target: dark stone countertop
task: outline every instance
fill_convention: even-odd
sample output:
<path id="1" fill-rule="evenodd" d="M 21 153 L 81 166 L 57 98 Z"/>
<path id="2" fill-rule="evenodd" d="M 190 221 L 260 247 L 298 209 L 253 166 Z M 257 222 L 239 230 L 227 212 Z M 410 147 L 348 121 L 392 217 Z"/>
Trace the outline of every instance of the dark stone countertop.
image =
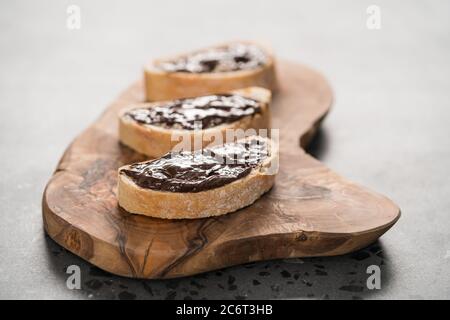
<path id="1" fill-rule="evenodd" d="M 139 4 L 79 1 L 81 12 L 81 30 L 66 29 L 67 4 L 47 1 L 33 2 L 20 0 L 0 3 L 0 143 L 0 213 L 0 298 L 120 299 L 135 298 L 139 299 L 338 298 L 361 299 L 382 298 L 450 298 L 450 231 L 450 185 L 449 181 L 450 139 L 450 75 L 449 1 L 380 1 L 382 29 L 368 31 L 366 23 L 368 3 L 354 1 L 320 2 L 279 1 L 254 5 L 243 1 L 209 2 L 193 5 L 181 0 L 178 6 L 162 1 L 156 6 L 144 1 Z M 162 281 L 141 281 L 109 275 L 64 250 L 44 235 L 41 216 L 41 199 L 43 190 L 62 153 L 71 140 L 99 115 L 107 104 L 141 74 L 141 67 L 151 56 L 158 57 L 235 38 L 266 39 L 276 49 L 278 56 L 305 63 L 322 71 L 329 79 L 335 91 L 335 104 L 309 151 L 339 174 L 391 197 L 402 209 L 402 218 L 380 241 L 361 251 L 341 257 L 297 259 L 255 263 L 181 279 Z M 82 290 L 69 290 L 66 286 L 66 267 L 73 264 L 81 266 Z M 366 268 L 373 264 L 381 267 L 381 290 L 368 290 Z M 231 5 L 241 6 L 231 24 L 227 15 L 207 14 L 224 11 Z"/>

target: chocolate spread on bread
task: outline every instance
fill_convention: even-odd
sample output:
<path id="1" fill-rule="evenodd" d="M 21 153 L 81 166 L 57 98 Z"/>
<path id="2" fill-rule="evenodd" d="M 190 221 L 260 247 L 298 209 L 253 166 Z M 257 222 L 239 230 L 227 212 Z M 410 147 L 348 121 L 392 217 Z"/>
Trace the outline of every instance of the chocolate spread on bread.
<path id="1" fill-rule="evenodd" d="M 264 65 L 267 63 L 267 56 L 259 47 L 249 44 L 236 43 L 207 49 L 190 54 L 171 61 L 164 61 L 157 64 L 157 67 L 167 72 L 207 73 L 224 72 L 255 69 Z"/>
<path id="2" fill-rule="evenodd" d="M 191 193 L 204 191 L 220 187 L 242 178 L 246 176 L 268 156 L 268 147 L 265 139 L 256 136 L 248 139 L 209 148 L 192 152 L 186 151 L 175 153 L 169 153 L 158 159 L 130 165 L 127 169 L 122 169 L 119 174 L 125 174 L 135 182 L 139 187 L 161 191 Z"/>
<path id="3" fill-rule="evenodd" d="M 232 123 L 246 116 L 252 116 L 261 112 L 261 108 L 260 103 L 255 100 L 238 95 L 224 94 L 218 95 L 211 95 L 194 98 L 183 99 L 167 102 L 148 108 L 140 108 L 129 111 L 124 115 L 131 118 L 140 124 L 160 126 L 165 128 L 174 129 L 195 130 L 206 129 L 226 123 Z"/>

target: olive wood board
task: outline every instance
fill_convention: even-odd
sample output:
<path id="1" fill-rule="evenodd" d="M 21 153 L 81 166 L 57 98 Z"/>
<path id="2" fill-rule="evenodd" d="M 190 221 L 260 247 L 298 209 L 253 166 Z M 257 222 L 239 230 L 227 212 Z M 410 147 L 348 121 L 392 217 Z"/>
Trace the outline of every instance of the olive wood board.
<path id="1" fill-rule="evenodd" d="M 307 66 L 281 60 L 276 71 L 281 85 L 272 102 L 273 128 L 280 128 L 280 170 L 273 188 L 253 204 L 236 212 L 218 217 L 190 220 L 166 220 L 130 214 L 119 207 L 116 198 L 117 186 L 117 170 L 120 166 L 146 159 L 118 142 L 118 111 L 132 103 L 143 101 L 144 97 L 142 80 L 133 84 L 110 105 L 98 120 L 76 138 L 66 150 L 44 192 L 43 199 L 43 217 L 45 230 L 51 238 L 70 251 L 102 269 L 121 276 L 151 279 L 181 277 L 239 264 L 268 259 L 341 255 L 367 246 L 388 230 L 400 218 L 400 210 L 391 200 L 343 178 L 303 151 L 332 104 L 332 91 L 324 77 Z"/>

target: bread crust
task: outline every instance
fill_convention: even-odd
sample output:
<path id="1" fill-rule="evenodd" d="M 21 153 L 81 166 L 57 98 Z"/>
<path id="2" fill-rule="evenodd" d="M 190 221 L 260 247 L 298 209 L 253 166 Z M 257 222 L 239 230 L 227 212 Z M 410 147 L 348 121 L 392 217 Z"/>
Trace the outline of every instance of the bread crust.
<path id="1" fill-rule="evenodd" d="M 156 158 L 161 156 L 172 150 L 180 142 L 173 139 L 173 134 L 177 134 L 181 138 L 190 140 L 191 150 L 205 147 L 212 142 L 214 143 L 215 137 L 219 137 L 223 140 L 218 142 L 225 141 L 227 130 L 234 129 L 232 130 L 240 129 L 244 130 L 251 129 L 270 129 L 271 123 L 270 106 L 271 94 L 269 90 L 263 88 L 253 87 L 247 88 L 221 93 L 231 93 L 254 99 L 261 103 L 261 112 L 257 114 L 244 117 L 234 122 L 221 125 L 203 130 L 187 130 L 169 129 L 157 126 L 140 124 L 124 115 L 129 109 L 123 111 L 119 116 L 119 138 L 121 142 L 138 152 L 146 155 L 152 158 Z M 159 103 L 146 103 L 145 106 L 150 107 Z M 139 107 L 139 105 L 134 105 L 129 108 L 132 109 Z M 194 141 L 200 142 L 197 146 Z"/>
<path id="2" fill-rule="evenodd" d="M 277 88 L 276 77 L 275 60 L 272 51 L 266 47 L 256 43 L 247 41 L 238 41 L 239 43 L 256 45 L 266 53 L 267 59 L 267 63 L 263 66 L 249 70 L 242 70 L 226 72 L 204 73 L 167 72 L 156 67 L 159 62 L 164 61 L 187 55 L 184 54 L 168 58 L 158 59 L 145 66 L 144 71 L 144 78 L 147 101 L 169 100 L 173 99 L 190 97 L 228 91 L 246 87 L 257 86 L 271 90 L 273 93 Z M 231 42 L 210 47 L 212 48 L 230 44 L 236 42 Z"/>
<path id="3" fill-rule="evenodd" d="M 118 189 L 118 201 L 120 206 L 130 213 L 139 214 L 158 218 L 171 219 L 192 219 L 223 215 L 237 210 L 247 206 L 253 203 L 273 186 L 278 168 L 278 147 L 269 139 L 267 139 L 270 151 L 270 155 L 258 166 L 251 171 L 249 175 L 218 188 L 192 193 L 168 192 L 142 188 L 135 184 L 129 177 L 124 174 L 120 174 L 120 170 L 129 168 L 129 165 L 119 168 Z"/>

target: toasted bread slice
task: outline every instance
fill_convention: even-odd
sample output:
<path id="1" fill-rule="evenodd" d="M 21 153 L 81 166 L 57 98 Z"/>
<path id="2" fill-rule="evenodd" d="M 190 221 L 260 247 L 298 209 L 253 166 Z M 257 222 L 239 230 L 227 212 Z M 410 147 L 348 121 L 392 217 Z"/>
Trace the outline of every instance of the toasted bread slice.
<path id="1" fill-rule="evenodd" d="M 165 102 L 144 103 L 133 105 L 120 113 L 119 118 L 119 136 L 121 142 L 138 152 L 146 155 L 152 158 L 160 157 L 170 151 L 175 147 L 180 145 L 179 138 L 189 142 L 189 147 L 184 146 L 185 150 L 193 150 L 205 147 L 212 142 L 219 136 L 222 144 L 225 140 L 228 130 L 266 129 L 270 129 L 271 116 L 270 115 L 270 106 L 271 94 L 269 90 L 256 87 L 241 89 L 224 93 L 233 94 L 254 100 L 258 102 L 260 106 L 259 112 L 254 114 L 245 116 L 233 122 L 225 123 L 202 130 L 192 130 L 168 128 L 161 126 L 149 124 L 142 124 L 127 115 L 130 110 L 146 108 L 163 105 Z"/>
<path id="2" fill-rule="evenodd" d="M 118 197 L 119 205 L 129 212 L 153 217 L 169 219 L 191 219 L 222 215 L 240 209 L 253 203 L 273 186 L 278 168 L 278 149 L 274 142 L 267 138 L 257 137 L 258 141 L 263 141 L 267 147 L 267 153 L 257 165 L 252 166 L 248 174 L 242 177 L 210 189 L 192 190 L 198 192 L 189 192 L 185 190 L 181 192 L 174 192 L 147 187 L 142 187 L 136 179 L 127 174 L 127 170 L 132 170 L 132 166 L 141 165 L 145 166 L 151 163 L 154 167 L 160 164 L 154 162 L 162 159 L 148 161 L 143 163 L 130 165 L 119 168 Z M 190 184 L 192 180 L 180 178 L 174 174 L 173 164 L 167 171 L 158 171 L 155 177 L 164 183 L 172 181 L 184 184 L 191 188 Z M 250 137 L 233 142 L 235 144 L 245 142 L 256 137 Z M 199 186 L 203 186 L 196 178 L 192 178 Z M 202 166 L 199 164 L 193 171 Z M 213 149 L 221 146 L 214 146 Z M 231 149 L 235 145 L 231 144 Z M 164 172 L 163 177 L 160 172 Z"/>
<path id="3" fill-rule="evenodd" d="M 146 95 L 147 101 L 169 100 L 228 91 L 246 87 L 257 86 L 265 88 L 275 92 L 276 88 L 275 62 L 271 50 L 254 43 L 246 41 L 241 41 L 237 42 L 231 42 L 203 49 L 169 58 L 155 60 L 144 67 L 144 75 Z M 176 62 L 191 57 L 204 53 L 208 54 L 208 50 L 215 50 L 223 48 L 234 48 L 237 46 L 248 46 L 252 51 L 258 50 L 262 53 L 263 59 L 257 63 L 248 62 L 243 66 L 251 66 L 235 70 L 227 70 L 226 67 L 219 71 L 201 72 L 195 72 L 197 68 L 193 67 L 191 72 L 177 70 Z M 173 61 L 173 70 L 168 70 L 162 66 Z M 235 61 L 240 61 L 239 59 L 246 61 L 247 57 L 241 57 L 237 56 Z M 220 57 L 216 59 L 216 64 L 220 65 Z M 212 61 L 200 61 L 206 65 Z M 195 64 L 196 67 L 201 64 Z"/>

